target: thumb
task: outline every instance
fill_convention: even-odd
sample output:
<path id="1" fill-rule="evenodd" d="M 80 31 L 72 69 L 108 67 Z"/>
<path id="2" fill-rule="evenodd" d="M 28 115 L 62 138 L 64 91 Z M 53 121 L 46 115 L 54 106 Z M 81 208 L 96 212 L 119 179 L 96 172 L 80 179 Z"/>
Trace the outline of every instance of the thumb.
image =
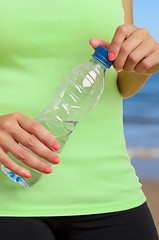
<path id="1" fill-rule="evenodd" d="M 91 38 L 89 41 L 90 45 L 95 49 L 100 45 L 104 47 L 108 50 L 109 50 L 110 43 L 107 42 L 99 38 Z"/>

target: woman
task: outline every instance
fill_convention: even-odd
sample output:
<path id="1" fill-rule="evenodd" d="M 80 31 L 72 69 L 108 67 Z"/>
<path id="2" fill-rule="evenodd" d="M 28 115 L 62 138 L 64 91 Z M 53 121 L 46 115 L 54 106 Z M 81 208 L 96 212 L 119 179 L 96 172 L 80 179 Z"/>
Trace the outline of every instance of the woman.
<path id="1" fill-rule="evenodd" d="M 0 221 L 1 239 L 35 239 L 42 240 L 73 239 L 82 240 L 86 239 L 97 240 L 114 239 L 131 240 L 158 240 L 157 232 L 140 183 L 127 153 L 123 131 L 122 104 L 124 98 L 131 97 L 139 91 L 152 74 L 159 71 L 159 44 L 151 37 L 146 29 L 134 26 L 132 13 L 133 5 L 132 0 L 116 0 L 108 1 L 98 0 L 98 4 L 93 0 L 59 1 L 43 1 L 35 0 L 31 1 L 7 0 L 0 1 L 1 17 L 0 26 L 1 32 L 0 43 L 1 69 L 0 74 L 1 88 L 0 101 L 1 105 L 0 128 L 0 162 L 12 171 L 23 177 L 30 177 L 28 171 L 16 164 L 8 157 L 7 152 L 11 152 L 15 157 L 29 166 L 43 173 L 52 173 L 44 175 L 43 179 L 29 189 L 24 188 L 13 182 L 1 172 L 0 179 Z M 94 49 L 100 44 L 109 49 L 109 60 L 114 60 L 114 64 L 106 74 L 106 82 L 104 91 L 95 108 L 78 124 L 67 145 L 60 155 L 60 165 L 57 152 L 59 148 L 57 140 L 34 119 L 47 104 L 53 92 L 63 76 L 73 67 L 82 62 L 87 61 L 92 53 L 89 42 Z M 30 148 L 33 152 L 51 162 L 53 170 L 47 164 L 40 161 L 19 145 L 18 143 Z"/>

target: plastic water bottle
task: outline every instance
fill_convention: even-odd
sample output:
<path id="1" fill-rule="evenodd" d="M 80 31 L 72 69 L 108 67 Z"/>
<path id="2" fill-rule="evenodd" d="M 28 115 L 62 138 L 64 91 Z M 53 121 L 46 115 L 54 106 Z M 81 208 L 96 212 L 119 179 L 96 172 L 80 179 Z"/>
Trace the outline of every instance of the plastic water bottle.
<path id="1" fill-rule="evenodd" d="M 90 110 L 95 106 L 101 95 L 104 89 L 105 77 L 105 73 L 108 68 L 114 63 L 108 60 L 108 50 L 101 46 L 98 46 L 95 51 L 90 60 L 75 67 L 66 74 L 56 89 L 51 99 L 48 104 L 39 114 L 35 119 L 37 121 L 43 126 L 56 138 L 60 145 L 60 149 L 56 152 L 59 154 L 63 149 L 71 133 L 72 133 L 80 119 L 87 115 Z M 5 167 L 6 166 L 1 165 L 3 172 L 11 179 L 15 182 L 27 188 L 30 187 L 38 181 L 44 174 L 32 168 L 31 168 L 15 158 L 12 154 L 8 152 L 7 155 L 14 161 L 19 165 L 25 168 L 31 172 L 31 178 L 23 178 L 14 173 Z M 42 161 L 46 162 L 51 165 L 48 161 L 38 156 L 29 149 L 19 143 L 23 147 L 29 151 L 38 158 Z"/>

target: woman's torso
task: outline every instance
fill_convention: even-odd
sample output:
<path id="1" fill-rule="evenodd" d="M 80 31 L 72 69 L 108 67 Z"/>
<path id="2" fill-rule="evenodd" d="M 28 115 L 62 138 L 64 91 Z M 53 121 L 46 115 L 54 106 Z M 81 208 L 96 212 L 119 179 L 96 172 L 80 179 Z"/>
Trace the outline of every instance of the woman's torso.
<path id="1" fill-rule="evenodd" d="M 34 119 L 42 109 L 46 106 L 62 77 L 72 68 L 78 64 L 88 61 L 94 50 L 89 43 L 89 38 L 98 37 L 110 42 L 118 26 L 124 23 L 122 5 L 120 0 L 105 1 L 79 0 L 74 1 L 36 0 L 13 0 L 4 1 L 0 2 L 1 13 L 0 18 L 0 114 L 5 114 L 13 112 L 21 112 Z M 53 172 L 49 175 L 44 175 L 41 181 L 29 189 L 24 188 L 10 180 L 4 173 L 0 173 L 0 216 L 44 216 L 67 215 L 75 215 L 111 212 L 128 209 L 142 204 L 146 199 L 141 189 L 141 185 L 131 164 L 126 148 L 123 130 L 123 114 L 122 99 L 117 86 L 117 74 L 113 67 L 106 74 L 106 80 L 104 92 L 95 107 L 76 127 L 63 151 L 59 155 L 61 160 L 60 164 L 52 166 Z"/>

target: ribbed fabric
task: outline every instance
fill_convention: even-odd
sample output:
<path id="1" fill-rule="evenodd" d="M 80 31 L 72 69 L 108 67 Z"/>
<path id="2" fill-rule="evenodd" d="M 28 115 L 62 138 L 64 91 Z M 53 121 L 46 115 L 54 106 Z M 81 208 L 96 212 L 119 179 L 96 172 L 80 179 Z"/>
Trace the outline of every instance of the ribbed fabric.
<path id="1" fill-rule="evenodd" d="M 7 114 L 13 112 L 20 112 L 34 119 L 38 114 L 48 103 L 55 89 L 64 75 L 76 65 L 89 60 L 94 50 L 89 44 L 89 38 L 98 37 L 110 42 L 118 26 L 124 23 L 122 5 L 120 0 L 100 0 L 96 1 L 88 0 L 63 0 L 59 1 L 51 0 L 6 0 L 1 0 L 0 5 L 1 12 L 0 17 L 0 114 Z M 123 128 L 123 100 L 118 90 L 117 83 L 117 73 L 112 66 L 106 73 L 106 82 L 104 91 L 95 108 L 84 118 L 78 123 L 63 151 L 59 154 L 61 162 L 57 165 L 52 165 L 53 171 L 50 175 L 44 175 L 41 181 L 27 189 L 13 182 L 1 171 L 0 176 L 0 216 L 58 216 L 102 213 L 126 210 L 140 205 L 147 200 L 142 190 L 140 181 L 136 175 L 127 152 Z"/>

